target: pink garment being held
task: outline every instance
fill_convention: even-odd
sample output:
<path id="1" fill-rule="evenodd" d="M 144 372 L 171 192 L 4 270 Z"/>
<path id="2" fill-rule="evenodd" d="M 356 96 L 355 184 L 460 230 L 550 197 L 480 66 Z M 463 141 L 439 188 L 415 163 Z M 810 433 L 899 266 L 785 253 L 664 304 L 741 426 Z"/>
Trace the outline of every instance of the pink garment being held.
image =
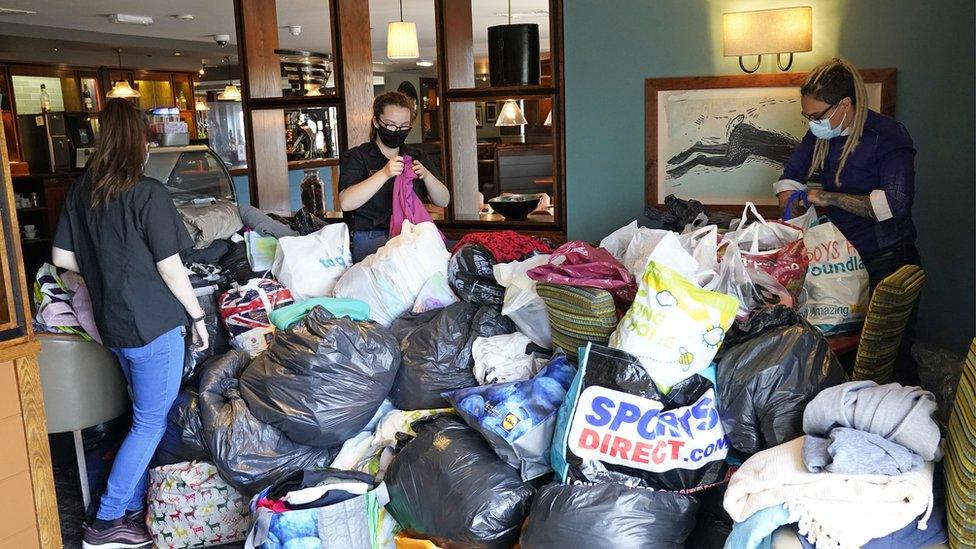
<path id="1" fill-rule="evenodd" d="M 408 220 L 415 225 L 424 222 L 432 222 L 432 218 L 419 198 L 414 191 L 413 182 L 417 176 L 412 167 L 412 156 L 403 154 L 404 169 L 402 173 L 396 177 L 394 182 L 392 212 L 389 230 L 389 237 L 392 238 L 400 234 L 403 221 Z"/>

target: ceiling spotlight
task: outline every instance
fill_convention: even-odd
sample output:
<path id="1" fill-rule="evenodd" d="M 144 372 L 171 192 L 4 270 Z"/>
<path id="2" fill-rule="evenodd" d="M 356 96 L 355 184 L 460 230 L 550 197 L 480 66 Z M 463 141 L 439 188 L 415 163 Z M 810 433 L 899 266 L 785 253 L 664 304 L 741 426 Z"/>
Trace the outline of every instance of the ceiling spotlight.
<path id="1" fill-rule="evenodd" d="M 291 35 L 294 36 L 299 36 L 301 33 L 302 29 L 301 25 L 290 25 L 286 27 Z"/>
<path id="2" fill-rule="evenodd" d="M 180 56 L 183 54 L 179 51 L 174 51 L 174 56 Z"/>
<path id="3" fill-rule="evenodd" d="M 434 62 L 430 60 L 418 60 L 416 63 L 417 66 L 424 67 L 432 67 L 434 64 Z"/>
<path id="4" fill-rule="evenodd" d="M 187 21 L 195 19 L 193 14 L 186 13 L 184 14 L 178 14 L 171 16 L 173 17 L 180 20 Z"/>
<path id="5" fill-rule="evenodd" d="M 116 13 L 108 15 L 109 20 L 114 23 L 125 24 L 135 24 L 147 26 L 153 24 L 153 19 L 149 16 L 136 15 Z"/>
<path id="6" fill-rule="evenodd" d="M 59 50 L 59 48 L 55 47 L 53 49 L 54 52 L 58 52 Z"/>

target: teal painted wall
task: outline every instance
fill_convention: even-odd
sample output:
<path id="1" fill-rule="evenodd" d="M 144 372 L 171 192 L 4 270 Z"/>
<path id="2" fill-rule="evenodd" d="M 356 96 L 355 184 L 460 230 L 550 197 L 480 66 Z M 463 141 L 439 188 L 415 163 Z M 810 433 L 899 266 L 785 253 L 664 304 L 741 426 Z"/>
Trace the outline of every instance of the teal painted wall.
<path id="1" fill-rule="evenodd" d="M 301 184 L 304 178 L 304 170 L 299 169 L 288 171 L 289 183 L 290 207 L 292 211 L 298 211 L 301 207 Z M 233 182 L 239 203 L 247 204 L 251 204 L 251 200 L 248 182 L 248 177 L 245 175 L 233 176 Z M 331 168 L 327 167 L 323 167 L 318 169 L 324 188 L 324 202 L 328 205 L 332 204 L 332 197 Z"/>
<path id="2" fill-rule="evenodd" d="M 928 275 L 918 326 L 921 337 L 962 353 L 976 332 L 976 286 L 974 184 L 976 177 L 974 138 L 976 60 L 974 2 L 970 0 L 765 0 L 565 0 L 564 5 L 568 225 L 569 238 L 597 240 L 615 228 L 641 216 L 644 202 L 643 81 L 650 77 L 741 74 L 736 59 L 722 57 L 722 12 L 802 5 L 814 6 L 814 51 L 797 55 L 793 71 L 807 71 L 827 57 L 842 55 L 861 68 L 897 67 L 896 117 L 906 125 L 918 149 L 915 218 L 919 231 L 918 243 Z M 760 72 L 775 72 L 774 59 L 766 59 Z"/>

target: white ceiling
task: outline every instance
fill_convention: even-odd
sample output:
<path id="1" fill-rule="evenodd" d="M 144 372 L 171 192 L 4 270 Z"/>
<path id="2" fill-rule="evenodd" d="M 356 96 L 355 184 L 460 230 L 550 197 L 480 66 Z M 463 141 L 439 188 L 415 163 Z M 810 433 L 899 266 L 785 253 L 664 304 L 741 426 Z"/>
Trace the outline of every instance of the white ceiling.
<path id="1" fill-rule="evenodd" d="M 128 36 L 135 55 L 154 55 L 152 63 L 138 63 L 135 58 L 124 63 L 143 66 L 164 63 L 173 51 L 157 40 L 161 39 L 185 42 L 174 45 L 188 57 L 206 56 L 212 64 L 228 53 L 236 60 L 234 14 L 231 0 L 45 0 L 0 0 L 0 7 L 34 10 L 36 15 L 0 15 L 0 34 L 26 36 L 15 30 L 25 25 Z M 279 48 L 332 52 L 327 0 L 278 0 Z M 377 71 L 398 70 L 413 67 L 413 63 L 390 64 L 385 55 L 387 23 L 400 18 L 398 0 L 369 0 L 372 48 Z M 433 60 L 435 53 L 434 0 L 403 0 L 403 20 L 417 22 L 421 57 Z M 497 15 L 507 12 L 509 0 L 472 0 L 475 56 L 486 53 L 487 27 L 507 23 L 507 17 Z M 155 22 L 148 26 L 116 24 L 109 21 L 107 15 L 114 13 L 151 16 Z M 548 51 L 549 38 L 548 17 L 544 15 L 517 19 L 512 22 L 539 23 L 541 50 Z M 548 0 L 512 0 L 512 10 L 516 14 L 548 9 Z M 213 42 L 213 34 L 231 35 L 231 46 L 220 50 Z M 174 70 L 192 64 L 199 65 L 199 59 L 173 59 Z M 0 54 L 16 54 L 18 48 L 8 40 L 6 49 L 0 35 Z M 96 50 L 100 41 L 86 34 L 83 49 Z M 38 61 L 37 56 L 48 53 L 23 44 L 19 49 L 33 54 L 31 61 Z M 286 26 L 302 25 L 301 35 L 291 36 Z M 185 13 L 193 14 L 194 20 L 184 21 L 172 16 Z M 118 40 L 105 38 L 110 50 L 121 45 Z M 135 37 L 157 39 L 148 47 Z M 63 43 L 61 50 L 70 49 L 69 43 Z M 199 46 L 187 46 L 186 42 L 197 42 Z"/>

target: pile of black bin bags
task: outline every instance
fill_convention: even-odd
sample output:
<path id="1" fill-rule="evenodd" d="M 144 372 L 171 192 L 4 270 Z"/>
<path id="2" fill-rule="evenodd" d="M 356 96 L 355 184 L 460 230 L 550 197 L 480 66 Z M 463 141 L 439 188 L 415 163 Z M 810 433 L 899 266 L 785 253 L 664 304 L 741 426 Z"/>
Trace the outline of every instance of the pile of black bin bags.
<path id="1" fill-rule="evenodd" d="M 362 429 L 376 412 L 389 390 L 401 362 L 398 344 L 389 332 L 373 322 L 354 322 L 345 317 L 336 319 L 322 307 L 316 307 L 300 322 L 276 335 L 267 351 L 252 361 L 245 352 L 233 351 L 209 360 L 197 369 L 196 383 L 187 383 L 169 415 L 169 425 L 156 455 L 156 465 L 207 458 L 214 463 L 223 478 L 246 495 L 252 495 L 283 477 L 302 469 L 327 467 L 343 442 Z"/>
<path id="2" fill-rule="evenodd" d="M 802 435 L 802 409 L 818 392 L 848 379 L 820 332 L 789 309 L 782 306 L 755 310 L 745 321 L 735 321 L 717 355 L 714 381 L 697 374 L 674 386 L 667 395 L 661 395 L 634 356 L 609 348 L 610 363 L 592 362 L 572 385 L 592 383 L 660 402 L 664 411 L 690 406 L 713 389 L 729 449 L 728 458 L 694 470 L 675 469 L 653 473 L 607 463 L 598 467 L 565 454 L 567 471 L 528 478 L 499 455 L 495 438 L 485 436 L 454 412 L 423 413 L 411 426 L 413 434 L 397 433 L 393 457 L 382 479 L 390 495 L 386 508 L 406 537 L 430 540 L 441 548 L 553 548 L 721 548 L 733 525 L 722 506 L 724 490 L 736 464 L 755 453 Z M 346 441 L 358 436 L 388 398 L 395 408 L 406 411 L 450 408 L 450 392 L 477 386 L 472 348 L 476 339 L 514 333 L 516 328 L 493 300 L 459 291 L 461 301 L 422 313 L 405 313 L 389 327 L 335 317 L 322 307 L 313 308 L 301 322 L 276 333 L 267 350 L 253 359 L 241 351 L 210 351 L 193 357 L 197 365 L 170 412 L 168 427 L 155 457 L 154 465 L 194 460 L 213 461 L 221 477 L 248 497 L 301 470 L 328 468 Z M 552 443 L 552 466 L 556 468 L 556 443 Z M 462 256 L 453 260 L 462 267 L 469 258 Z"/>

